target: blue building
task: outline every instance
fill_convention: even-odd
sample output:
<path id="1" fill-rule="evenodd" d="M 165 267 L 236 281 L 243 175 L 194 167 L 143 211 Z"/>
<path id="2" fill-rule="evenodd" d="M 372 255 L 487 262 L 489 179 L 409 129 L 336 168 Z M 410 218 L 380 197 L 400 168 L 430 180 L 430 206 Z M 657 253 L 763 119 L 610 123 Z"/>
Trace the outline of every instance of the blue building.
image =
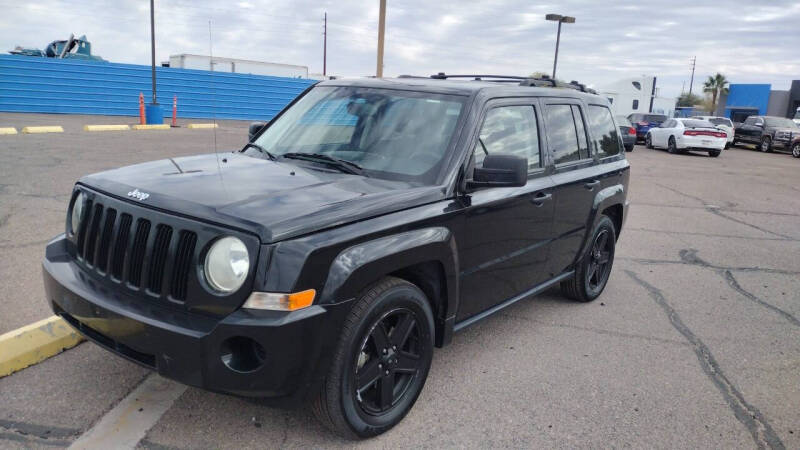
<path id="1" fill-rule="evenodd" d="M 749 115 L 769 115 L 785 117 L 794 117 L 795 112 L 800 105 L 800 80 L 794 80 L 791 85 L 791 89 L 787 91 L 781 90 L 772 90 L 770 84 L 730 84 L 727 97 L 720 99 L 720 106 L 725 105 L 723 112 L 721 107 L 717 109 L 716 113 L 727 117 L 736 122 L 743 122 Z"/>

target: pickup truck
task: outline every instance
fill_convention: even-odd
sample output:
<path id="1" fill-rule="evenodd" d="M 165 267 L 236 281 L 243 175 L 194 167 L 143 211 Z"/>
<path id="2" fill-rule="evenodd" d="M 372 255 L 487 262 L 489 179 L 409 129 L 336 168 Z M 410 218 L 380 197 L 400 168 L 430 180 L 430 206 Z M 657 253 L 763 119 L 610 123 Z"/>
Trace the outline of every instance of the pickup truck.
<path id="1" fill-rule="evenodd" d="M 771 152 L 775 149 L 780 149 L 789 150 L 793 138 L 800 135 L 800 127 L 790 119 L 781 117 L 769 116 L 748 116 L 741 125 L 735 127 L 734 134 L 734 145 L 745 143 L 755 145 L 761 152 Z"/>

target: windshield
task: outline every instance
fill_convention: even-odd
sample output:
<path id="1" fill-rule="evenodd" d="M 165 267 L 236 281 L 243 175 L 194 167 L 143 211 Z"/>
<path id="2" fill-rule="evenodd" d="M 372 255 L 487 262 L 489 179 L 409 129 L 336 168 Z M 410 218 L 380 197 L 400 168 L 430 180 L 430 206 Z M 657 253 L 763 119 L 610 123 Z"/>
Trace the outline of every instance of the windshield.
<path id="1" fill-rule="evenodd" d="M 430 184 L 434 182 L 444 162 L 447 149 L 464 106 L 466 97 L 394 90 L 353 87 L 323 87 L 315 87 L 273 122 L 253 143 L 282 160 L 281 155 L 301 153 L 320 154 L 358 164 L 367 176 L 394 180 L 415 181 Z M 255 157 L 262 154 L 257 149 L 249 149 L 244 152 Z"/>
<path id="2" fill-rule="evenodd" d="M 773 117 L 766 117 L 765 120 L 767 126 L 773 127 L 794 128 L 798 128 L 797 124 L 796 124 L 791 120 L 787 118 Z"/>

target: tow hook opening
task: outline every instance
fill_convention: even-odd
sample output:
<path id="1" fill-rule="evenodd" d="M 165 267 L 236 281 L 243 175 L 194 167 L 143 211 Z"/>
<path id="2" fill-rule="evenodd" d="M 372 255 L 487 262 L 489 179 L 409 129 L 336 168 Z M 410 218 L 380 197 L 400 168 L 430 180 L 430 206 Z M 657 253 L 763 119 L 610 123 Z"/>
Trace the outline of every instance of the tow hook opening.
<path id="1" fill-rule="evenodd" d="M 220 351 L 220 357 L 224 365 L 235 372 L 243 373 L 247 373 L 255 371 L 262 367 L 266 360 L 266 352 L 262 345 L 250 338 L 241 336 L 236 336 L 227 339 L 222 343 Z"/>

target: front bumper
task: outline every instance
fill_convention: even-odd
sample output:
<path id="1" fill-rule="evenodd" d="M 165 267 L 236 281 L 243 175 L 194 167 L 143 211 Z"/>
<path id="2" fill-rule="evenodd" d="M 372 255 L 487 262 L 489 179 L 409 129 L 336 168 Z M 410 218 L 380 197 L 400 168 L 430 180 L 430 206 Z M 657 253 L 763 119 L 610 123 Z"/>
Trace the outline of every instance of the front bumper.
<path id="1" fill-rule="evenodd" d="M 65 239 L 62 234 L 48 244 L 43 265 L 44 282 L 47 298 L 54 312 L 63 318 L 85 337 L 116 354 L 156 371 L 163 376 L 189 385 L 220 392 L 252 397 L 284 397 L 293 402 L 307 400 L 307 394 L 317 389 L 328 367 L 349 302 L 323 306 L 316 305 L 294 312 L 237 310 L 221 320 L 133 297 L 85 274 L 66 251 Z M 249 371 L 234 370 L 224 363 L 222 355 L 230 349 L 230 342 L 241 342 L 241 338 L 247 338 L 261 345 L 263 351 L 258 354 L 261 365 Z"/>

